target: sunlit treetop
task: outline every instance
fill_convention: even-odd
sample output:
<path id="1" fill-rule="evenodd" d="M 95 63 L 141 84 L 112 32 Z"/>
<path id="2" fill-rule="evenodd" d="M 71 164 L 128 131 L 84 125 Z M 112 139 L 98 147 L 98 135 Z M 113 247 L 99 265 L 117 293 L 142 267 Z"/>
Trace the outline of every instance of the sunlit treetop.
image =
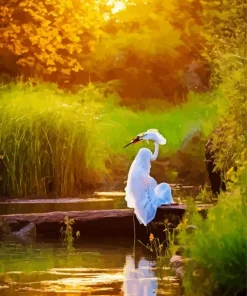
<path id="1" fill-rule="evenodd" d="M 100 27 L 105 20 L 102 14 L 102 9 L 107 12 L 107 7 L 103 5 L 96 5 L 95 1 L 91 0 L 84 2 L 77 0 L 48 0 L 38 1 L 20 0 L 17 5 L 16 0 L 10 0 L 7 4 L 0 6 L 0 13 L 5 24 L 5 28 L 3 32 L 0 36 L 0 47 L 7 49 L 15 54 L 18 58 L 17 63 L 20 67 L 27 68 L 32 67 L 33 74 L 49 75 L 58 71 L 68 76 L 71 71 L 76 72 L 83 70 L 83 66 L 77 57 L 83 53 L 90 52 L 93 45 L 97 40 L 100 34 Z"/>
<path id="2" fill-rule="evenodd" d="M 35 0 L 31 2 L 27 0 L 10 0 L 0 7 L 1 20 L 3 24 L 0 36 L 0 46 L 3 51 L 14 56 L 16 71 L 26 77 L 37 77 L 47 81 L 53 81 L 63 85 L 84 84 L 90 81 L 102 81 L 121 80 L 130 97 L 140 97 L 145 96 L 154 97 L 173 96 L 182 83 L 181 74 L 186 65 L 191 62 L 193 55 L 199 54 L 200 37 L 200 27 L 198 21 L 200 17 L 199 0 L 148 0 L 144 1 L 138 0 L 123 1 L 117 0 L 91 0 L 87 1 L 75 0 Z M 14 67 L 6 65 L 12 71 Z"/>

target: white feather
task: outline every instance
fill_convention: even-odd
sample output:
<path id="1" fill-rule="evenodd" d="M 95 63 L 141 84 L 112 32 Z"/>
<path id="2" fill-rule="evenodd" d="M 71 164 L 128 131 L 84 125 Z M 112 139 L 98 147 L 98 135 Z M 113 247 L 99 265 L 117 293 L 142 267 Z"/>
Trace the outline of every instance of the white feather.
<path id="1" fill-rule="evenodd" d="M 134 208 L 134 212 L 137 218 L 140 223 L 146 225 L 154 219 L 158 207 L 164 204 L 171 204 L 173 201 L 171 190 L 171 187 L 166 183 L 157 184 L 156 180 L 149 175 L 150 173 L 152 154 L 150 150 L 146 148 L 141 148 L 138 153 L 131 165 L 128 175 L 127 186 L 126 184 L 125 190 L 126 194 L 125 199 L 129 208 Z"/>
<path id="2" fill-rule="evenodd" d="M 167 142 L 167 141 L 160 133 L 157 129 L 150 129 L 145 133 L 151 133 L 155 135 L 158 143 L 161 145 L 165 145 Z"/>

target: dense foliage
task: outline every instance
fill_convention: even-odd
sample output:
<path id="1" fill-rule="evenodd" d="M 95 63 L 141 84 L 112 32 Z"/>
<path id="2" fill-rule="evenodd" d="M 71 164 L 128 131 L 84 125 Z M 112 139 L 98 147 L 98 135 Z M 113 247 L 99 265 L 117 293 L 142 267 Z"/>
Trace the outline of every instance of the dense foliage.
<path id="1" fill-rule="evenodd" d="M 115 87 L 127 101 L 145 98 L 168 98 L 172 101 L 177 102 L 184 100 L 188 90 L 207 91 L 208 69 L 204 64 L 204 59 L 199 55 L 202 48 L 202 39 L 200 35 L 202 6 L 199 0 L 191 0 L 165 1 L 157 0 L 126 2 L 122 2 L 123 9 L 114 9 L 115 2 L 90 0 L 85 2 L 76 0 L 56 1 L 43 1 L 11 0 L 0 4 L 0 44 L 1 72 L 15 77 L 36 78 L 46 81 L 55 82 L 64 87 L 72 88 L 81 84 L 86 85 L 89 81 L 96 82 L 120 81 Z"/>
<path id="2" fill-rule="evenodd" d="M 246 111 L 247 103 L 247 87 L 245 79 L 247 69 L 246 42 L 246 32 L 247 28 L 246 21 L 246 4 L 242 1 L 237 0 L 233 1 L 224 0 L 220 6 L 217 1 L 209 2 L 205 2 L 205 10 L 207 13 L 205 16 L 204 34 L 207 40 L 207 50 L 204 54 L 211 64 L 212 70 L 211 82 L 213 86 L 221 89 L 224 93 L 224 99 L 223 104 L 228 106 L 228 112 L 223 112 L 219 122 L 218 129 L 213 136 L 213 141 L 212 150 L 215 155 L 215 161 L 216 169 L 222 171 L 222 177 L 227 180 L 229 176 L 227 173 L 231 168 L 231 172 L 236 169 L 243 161 L 243 154 L 246 150 L 246 121 L 247 115 Z"/>
<path id="3" fill-rule="evenodd" d="M 239 176 L 241 181 L 241 186 L 232 185 L 231 193 L 222 193 L 219 197 L 218 205 L 208 213 L 207 219 L 203 219 L 193 208 L 187 213 L 182 224 L 180 226 L 180 243 L 186 246 L 185 256 L 190 258 L 186 266 L 184 284 L 187 296 L 222 295 L 229 296 L 236 295 L 246 295 L 246 264 L 247 256 L 246 251 L 247 247 L 246 234 L 246 214 L 247 210 L 246 179 L 246 162 L 244 171 L 244 165 L 240 170 Z M 193 225 L 198 228 L 192 233 L 188 233 L 185 228 L 189 225 Z"/>
<path id="4" fill-rule="evenodd" d="M 217 129 L 213 132 L 212 150 L 215 160 L 215 169 L 220 171 L 223 179 L 227 182 L 227 192 L 220 194 L 217 206 L 209 212 L 206 220 L 202 219 L 193 208 L 189 212 L 180 226 L 180 243 L 187 245 L 186 255 L 191 258 L 186 268 L 184 283 L 186 294 L 198 296 L 205 295 L 246 295 L 246 251 L 247 247 L 246 234 L 246 219 L 247 207 L 246 182 L 247 178 L 246 143 L 246 96 L 247 90 L 245 81 L 246 65 L 246 4 L 242 1 L 232 1 L 225 0 L 221 1 L 203 2 L 205 7 L 204 22 L 204 36 L 207 41 L 204 55 L 211 65 L 212 70 L 211 83 L 213 87 L 217 88 L 224 94 L 222 103 L 226 106 L 222 110 Z M 186 226 L 191 224 L 198 227 L 193 234 L 186 231 Z"/>
<path id="5" fill-rule="evenodd" d="M 49 0 L 31 2 L 24 0 L 18 1 L 13 0 L 5 2 L 7 4 L 0 6 L 2 26 L 1 43 L 1 48 L 6 51 L 10 51 L 16 58 L 16 64 L 20 66 L 21 72 L 24 76 L 29 77 L 37 76 L 49 79 L 64 79 L 73 72 L 78 72 L 84 68 L 79 57 L 81 53 L 86 54 L 90 52 L 90 49 L 96 41 L 100 32 L 99 30 L 103 17 L 101 14 L 101 7 L 96 5 L 95 1 L 87 1 L 85 5 L 80 5 L 80 1 L 47 1 Z M 60 73 L 60 78 L 55 74 Z"/>

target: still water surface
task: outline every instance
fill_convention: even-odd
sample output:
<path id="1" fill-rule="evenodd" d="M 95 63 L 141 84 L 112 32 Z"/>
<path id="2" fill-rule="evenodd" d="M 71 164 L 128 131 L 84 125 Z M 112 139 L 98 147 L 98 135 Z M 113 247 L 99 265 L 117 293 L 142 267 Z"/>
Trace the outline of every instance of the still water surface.
<path id="1" fill-rule="evenodd" d="M 162 268 L 158 267 L 152 256 L 143 250 L 143 248 L 137 241 L 135 251 L 133 253 L 133 241 L 119 238 L 108 238 L 103 241 L 81 241 L 75 245 L 75 249 L 69 252 L 60 242 L 37 242 L 27 245 L 12 243 L 2 244 L 0 248 L 0 295 L 5 296 L 49 296 L 96 295 L 107 296 L 111 295 L 120 296 L 156 296 L 167 295 L 176 296 L 180 295 L 180 288 L 177 280 L 171 273 L 167 261 Z"/>
<path id="2" fill-rule="evenodd" d="M 0 242 L 0 296 L 84 296 L 95 295 L 108 296 L 112 295 L 117 296 L 180 296 L 181 293 L 177 278 L 172 275 L 169 266 L 169 260 L 164 261 L 161 268 L 152 255 L 139 242 L 135 243 L 135 250 L 133 250 L 133 240 L 111 237 L 100 239 L 94 238 L 94 240 L 84 237 L 75 241 L 75 248 L 71 252 L 64 248 L 60 241 L 39 241 L 35 239 L 31 242 Z M 90 197 L 59 199 L 0 200 L 0 214 L 10 214 L 41 213 L 57 211 L 119 209 L 127 207 L 123 196 L 94 196 Z M 185 196 L 195 196 L 198 190 L 190 186 L 189 188 L 181 188 L 173 187 L 174 201 Z"/>
<path id="3" fill-rule="evenodd" d="M 57 198 L 50 199 L 46 198 L 42 199 L 41 198 L 37 199 L 4 199 L 0 197 L 0 215 L 13 214 L 41 213 L 59 211 L 72 211 L 95 210 L 118 209 L 123 209 L 127 208 L 126 203 L 124 199 L 124 193 L 120 194 L 114 194 L 112 195 L 100 195 L 83 196 L 80 198 Z M 172 190 L 173 197 L 175 201 L 182 202 L 188 197 L 195 197 L 198 193 L 198 187 L 173 185 Z"/>

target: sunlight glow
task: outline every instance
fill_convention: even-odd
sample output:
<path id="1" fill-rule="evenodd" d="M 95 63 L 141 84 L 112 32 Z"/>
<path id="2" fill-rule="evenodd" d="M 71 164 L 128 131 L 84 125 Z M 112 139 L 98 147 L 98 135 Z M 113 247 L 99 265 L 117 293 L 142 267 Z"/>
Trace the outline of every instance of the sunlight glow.
<path id="1" fill-rule="evenodd" d="M 121 1 L 118 1 L 110 0 L 106 3 L 109 5 L 113 5 L 112 12 L 113 14 L 125 9 L 126 7 L 125 3 Z"/>
<path id="2" fill-rule="evenodd" d="M 80 275 L 80 277 L 72 277 L 64 278 L 56 280 L 48 280 L 40 282 L 43 291 L 50 291 L 59 292 L 63 291 L 63 293 L 67 292 L 67 293 L 82 291 L 90 291 L 97 288 L 98 291 L 106 289 L 112 289 L 111 284 L 118 282 L 124 282 L 124 277 L 122 271 L 114 274 L 104 273 L 93 274 L 88 272 Z M 103 283 L 111 286 L 103 288 L 101 287 L 95 287 L 95 286 L 104 284 Z M 75 273 L 76 276 L 80 274 Z"/>

